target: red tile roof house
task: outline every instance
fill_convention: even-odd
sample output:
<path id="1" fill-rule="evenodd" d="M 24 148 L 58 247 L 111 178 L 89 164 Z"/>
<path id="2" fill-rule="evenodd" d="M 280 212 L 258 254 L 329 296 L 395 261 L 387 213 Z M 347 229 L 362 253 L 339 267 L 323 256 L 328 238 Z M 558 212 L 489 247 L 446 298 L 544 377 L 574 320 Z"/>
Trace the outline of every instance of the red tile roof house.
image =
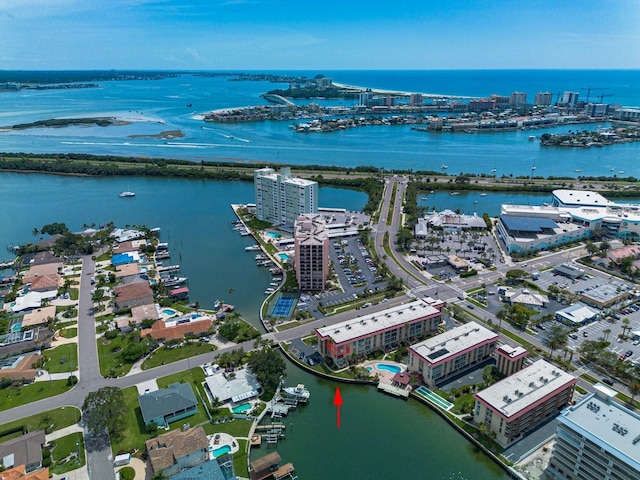
<path id="1" fill-rule="evenodd" d="M 153 292 L 147 282 L 140 282 L 113 288 L 114 296 L 114 311 L 118 312 L 142 305 L 150 304 L 154 303 Z"/>

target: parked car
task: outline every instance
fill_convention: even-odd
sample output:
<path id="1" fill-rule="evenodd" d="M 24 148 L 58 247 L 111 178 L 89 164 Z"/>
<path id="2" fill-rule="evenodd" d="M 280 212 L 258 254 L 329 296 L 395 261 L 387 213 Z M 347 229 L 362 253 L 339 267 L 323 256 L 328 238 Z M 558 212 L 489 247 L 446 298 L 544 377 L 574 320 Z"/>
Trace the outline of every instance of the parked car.
<path id="1" fill-rule="evenodd" d="M 604 383 L 611 386 L 615 383 L 614 382 L 611 378 L 605 377 L 602 379 L 603 383 Z"/>
<path id="2" fill-rule="evenodd" d="M 625 353 L 625 357 L 627 357 L 627 358 L 632 356 L 633 355 L 633 351 L 631 350 L 627 350 Z"/>

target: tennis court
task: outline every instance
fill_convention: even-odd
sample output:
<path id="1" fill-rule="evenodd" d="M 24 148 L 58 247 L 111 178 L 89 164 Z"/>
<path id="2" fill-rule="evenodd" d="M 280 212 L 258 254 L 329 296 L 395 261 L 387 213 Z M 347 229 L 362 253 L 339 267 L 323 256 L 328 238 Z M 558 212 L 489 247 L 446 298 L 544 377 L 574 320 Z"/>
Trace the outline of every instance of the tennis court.
<path id="1" fill-rule="evenodd" d="M 291 314 L 296 303 L 297 297 L 290 297 L 280 296 L 276 301 L 271 311 L 270 315 L 280 317 L 289 317 Z"/>

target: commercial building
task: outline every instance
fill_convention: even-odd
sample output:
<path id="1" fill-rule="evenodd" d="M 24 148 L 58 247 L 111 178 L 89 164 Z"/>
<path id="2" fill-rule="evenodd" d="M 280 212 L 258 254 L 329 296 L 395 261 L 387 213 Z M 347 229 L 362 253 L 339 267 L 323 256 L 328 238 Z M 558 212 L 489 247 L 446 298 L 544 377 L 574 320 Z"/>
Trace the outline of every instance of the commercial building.
<path id="1" fill-rule="evenodd" d="M 578 403 L 565 409 L 559 417 L 555 440 L 548 468 L 545 472 L 548 478 L 568 480 L 624 480 L 640 478 L 640 415 L 617 402 L 613 401 L 614 392 L 602 387 L 597 387 L 596 392 L 586 396 Z"/>
<path id="2" fill-rule="evenodd" d="M 543 422 L 554 416 L 570 402 L 577 379 L 544 360 L 538 360 L 529 366 L 485 389 L 475 394 L 474 422 L 477 424 L 484 423 L 489 431 L 495 433 L 495 440 L 504 447 L 514 442 Z"/>
<path id="3" fill-rule="evenodd" d="M 566 325 L 573 327 L 580 327 L 597 320 L 599 313 L 582 303 L 577 303 L 557 311 L 555 315 L 556 320 Z"/>
<path id="4" fill-rule="evenodd" d="M 607 308 L 626 299 L 631 295 L 633 288 L 631 285 L 625 284 L 619 281 L 610 281 L 610 282 L 598 285 L 592 288 L 584 290 L 580 295 L 581 302 L 600 309 Z"/>
<path id="5" fill-rule="evenodd" d="M 498 338 L 497 334 L 473 321 L 408 347 L 409 349 L 409 370 L 421 374 L 424 382 L 428 387 L 433 387 L 438 383 L 477 365 L 490 357 L 495 349 Z"/>
<path id="6" fill-rule="evenodd" d="M 306 213 L 317 213 L 318 205 L 317 182 L 307 180 L 291 176 L 291 169 L 282 167 L 281 173 L 275 173 L 275 169 L 269 168 L 254 170 L 254 185 L 256 209 L 256 215 L 258 219 L 269 222 L 275 225 L 287 225 L 292 226 L 299 216 Z"/>
<path id="7" fill-rule="evenodd" d="M 554 190 L 551 204 L 540 206 L 518 205 L 502 205 L 500 216 L 496 225 L 498 235 L 510 253 L 529 253 L 541 250 L 545 250 L 590 238 L 594 235 L 594 231 L 603 231 L 609 235 L 623 238 L 640 235 L 640 205 L 630 204 L 618 204 L 608 200 L 596 192 L 573 190 Z"/>
<path id="8" fill-rule="evenodd" d="M 414 228 L 414 233 L 417 238 L 425 238 L 434 234 L 431 228 L 435 227 L 450 231 L 468 230 L 479 231 L 486 230 L 487 226 L 484 219 L 475 214 L 472 215 L 458 214 L 448 209 L 440 212 L 433 212 L 423 217 L 419 218 Z"/>
<path id="9" fill-rule="evenodd" d="M 294 230 L 295 258 L 295 269 L 298 288 L 302 291 L 324 291 L 329 269 L 329 236 L 323 214 L 306 214 L 298 217 L 295 223 Z"/>
<path id="10" fill-rule="evenodd" d="M 585 270 L 578 267 L 574 265 L 567 263 L 562 264 L 554 265 L 552 270 L 554 274 L 561 275 L 573 280 L 581 278 L 585 275 Z"/>
<path id="11" fill-rule="evenodd" d="M 436 332 L 441 320 L 442 301 L 430 299 L 423 299 L 394 307 L 329 326 L 316 329 L 315 333 L 318 339 L 318 352 L 324 357 L 332 360 L 335 365 L 341 367 L 353 360 L 358 360 L 375 351 L 386 350 L 397 347 L 401 342 L 412 342 Z"/>

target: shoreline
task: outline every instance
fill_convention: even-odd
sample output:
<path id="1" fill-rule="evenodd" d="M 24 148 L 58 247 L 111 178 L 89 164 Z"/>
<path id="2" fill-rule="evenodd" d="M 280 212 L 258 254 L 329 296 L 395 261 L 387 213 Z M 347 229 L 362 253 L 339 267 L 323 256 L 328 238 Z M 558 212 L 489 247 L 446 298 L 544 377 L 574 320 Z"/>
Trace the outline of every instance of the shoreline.
<path id="1" fill-rule="evenodd" d="M 413 94 L 419 94 L 427 98 L 437 99 L 442 98 L 470 99 L 475 97 L 467 96 L 441 94 L 418 92 L 412 92 L 393 90 L 381 89 L 370 87 L 364 87 L 345 84 L 341 83 L 333 82 L 333 85 L 338 88 L 362 92 L 369 90 L 375 94 L 379 94 L 403 96 L 407 97 Z"/>

